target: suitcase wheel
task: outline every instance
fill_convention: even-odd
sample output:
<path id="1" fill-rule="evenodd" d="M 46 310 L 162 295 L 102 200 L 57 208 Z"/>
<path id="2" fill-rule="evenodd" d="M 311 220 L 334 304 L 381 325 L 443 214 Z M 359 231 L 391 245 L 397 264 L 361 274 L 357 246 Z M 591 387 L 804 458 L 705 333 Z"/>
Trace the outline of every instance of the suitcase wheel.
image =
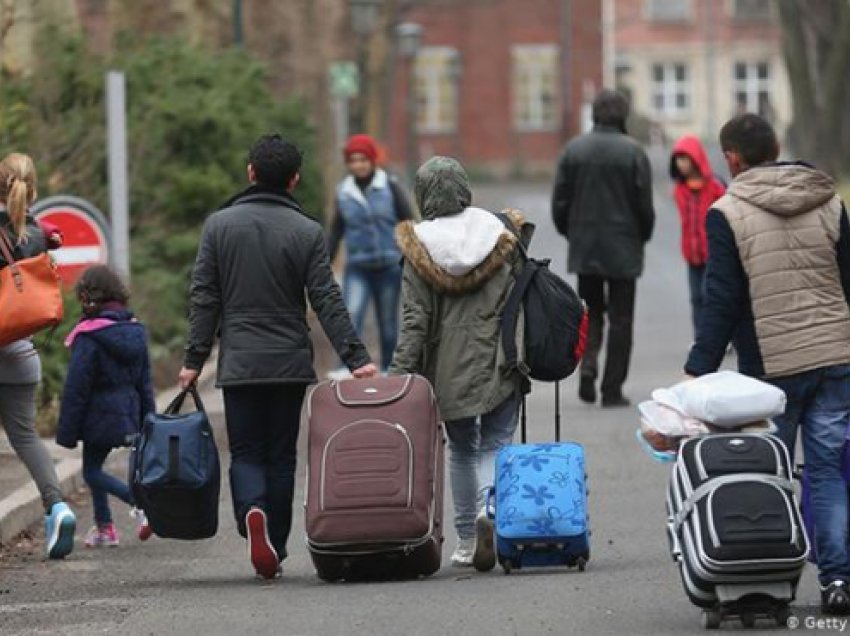
<path id="1" fill-rule="evenodd" d="M 586 569 L 587 564 L 587 560 L 583 557 L 579 557 L 576 562 L 577 567 L 580 572 L 584 572 Z"/>
<path id="2" fill-rule="evenodd" d="M 512 572 L 513 568 L 513 563 L 511 559 L 506 559 L 502 561 L 502 565 L 504 572 L 505 575 L 508 575 Z"/>
<path id="3" fill-rule="evenodd" d="M 741 614 L 740 619 L 743 626 L 748 629 L 755 627 L 756 617 L 754 613 L 750 612 L 745 612 Z"/>
<path id="4" fill-rule="evenodd" d="M 776 610 L 774 617 L 778 627 L 787 627 L 788 622 L 792 615 L 791 609 L 787 606 L 784 606 Z"/>
<path id="5" fill-rule="evenodd" d="M 721 625 L 723 617 L 721 612 L 715 608 L 711 610 L 704 610 L 702 617 L 702 624 L 705 630 L 718 630 Z"/>

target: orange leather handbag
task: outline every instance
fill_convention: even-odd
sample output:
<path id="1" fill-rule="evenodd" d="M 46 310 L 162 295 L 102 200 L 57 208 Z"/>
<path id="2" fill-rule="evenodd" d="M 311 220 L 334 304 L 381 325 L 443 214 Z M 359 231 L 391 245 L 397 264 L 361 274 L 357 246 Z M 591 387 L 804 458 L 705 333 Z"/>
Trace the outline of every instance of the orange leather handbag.
<path id="1" fill-rule="evenodd" d="M 63 320 L 63 304 L 60 279 L 50 256 L 45 252 L 30 258 L 15 260 L 13 254 L 14 249 L 11 241 L 5 230 L 0 229 L 0 252 L 8 265 L 0 269 L 0 346 L 28 337 L 43 329 L 56 326 Z"/>

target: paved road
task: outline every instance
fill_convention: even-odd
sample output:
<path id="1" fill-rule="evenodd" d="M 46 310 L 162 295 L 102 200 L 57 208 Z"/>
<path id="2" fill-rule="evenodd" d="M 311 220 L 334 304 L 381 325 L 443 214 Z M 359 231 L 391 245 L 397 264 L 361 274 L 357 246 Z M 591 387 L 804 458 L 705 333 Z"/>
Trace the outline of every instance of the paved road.
<path id="1" fill-rule="evenodd" d="M 235 536 L 228 500 L 222 499 L 222 528 L 217 539 L 192 544 L 155 540 L 143 545 L 129 537 L 119 549 L 91 552 L 80 550 L 63 563 L 48 563 L 19 551 L 0 560 L 0 633 L 135 634 L 452 634 L 701 634 L 698 610 L 687 601 L 667 552 L 664 530 L 664 492 L 668 470 L 642 455 L 633 438 L 637 421 L 633 410 L 606 411 L 578 404 L 574 379 L 563 385 L 565 428 L 568 436 L 586 445 L 591 488 L 592 556 L 588 571 L 526 571 L 506 577 L 498 570 L 484 576 L 446 567 L 429 580 L 404 583 L 362 584 L 322 584 L 314 575 L 302 539 L 303 520 L 299 510 L 284 579 L 265 584 L 252 579 L 244 543 Z M 657 234 L 648 251 L 647 272 L 639 284 L 635 354 L 627 392 L 635 401 L 646 397 L 653 388 L 678 380 L 690 333 L 685 274 L 677 249 L 677 228 L 674 212 L 659 188 Z M 476 203 L 494 208 L 510 205 L 524 209 L 539 225 L 532 252 L 554 257 L 555 270 L 564 271 L 564 246 L 548 219 L 548 184 L 482 188 Z M 552 435 L 553 387 L 538 386 L 530 402 L 531 438 L 545 441 Z M 803 604 L 817 599 L 811 571 L 800 587 Z M 220 423 L 220 401 L 210 405 Z M 454 537 L 447 538 L 446 559 L 454 545 Z M 83 498 L 80 516 L 91 516 Z M 122 505 L 115 505 L 129 532 Z"/>

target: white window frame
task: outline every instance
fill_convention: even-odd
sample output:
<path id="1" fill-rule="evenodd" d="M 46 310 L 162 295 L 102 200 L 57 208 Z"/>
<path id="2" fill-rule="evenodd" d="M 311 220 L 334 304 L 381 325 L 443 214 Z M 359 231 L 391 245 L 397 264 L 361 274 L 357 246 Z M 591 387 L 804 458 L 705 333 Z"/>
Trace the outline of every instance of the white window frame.
<path id="1" fill-rule="evenodd" d="M 770 60 L 736 60 L 732 66 L 733 107 L 736 111 L 739 107 L 738 94 L 744 92 L 746 99 L 745 112 L 760 113 L 759 105 L 759 95 L 763 92 L 767 94 L 768 104 L 772 106 L 773 96 L 773 69 Z M 767 78 L 758 78 L 758 71 L 761 64 L 767 67 Z M 738 65 L 745 65 L 745 77 L 741 80 L 737 76 Z"/>
<path id="2" fill-rule="evenodd" d="M 424 134 L 446 134 L 456 132 L 458 127 L 458 79 L 454 74 L 454 68 L 457 63 L 458 52 L 455 48 L 442 46 L 430 46 L 421 48 L 417 55 L 415 69 L 415 77 L 417 96 L 417 131 Z M 447 94 L 443 95 L 444 90 Z"/>
<path id="3" fill-rule="evenodd" d="M 650 64 L 651 109 L 658 117 L 666 119 L 685 119 L 691 115 L 693 102 L 693 91 L 690 66 L 686 61 L 655 61 Z M 677 67 L 684 67 L 684 79 L 680 80 L 676 78 Z M 657 67 L 662 67 L 662 78 L 660 82 L 656 80 L 655 71 Z M 686 99 L 686 105 L 682 107 L 678 106 L 678 97 L 681 93 Z M 662 96 L 663 105 L 659 109 L 655 101 L 658 95 Z"/>
<path id="4" fill-rule="evenodd" d="M 556 44 L 520 44 L 512 47 L 512 63 L 513 123 L 515 130 L 519 132 L 551 132 L 559 129 L 560 97 L 559 69 L 560 47 Z M 543 99 L 544 89 L 544 77 L 549 72 L 552 78 L 551 95 L 551 108 L 548 113 Z M 524 54 L 529 54 L 532 58 L 537 57 L 550 59 L 544 64 L 520 64 Z M 530 88 L 525 95 L 519 90 L 520 78 L 524 73 Z M 523 106 L 527 106 L 530 117 L 526 120 L 522 118 Z M 527 105 L 522 103 L 528 99 Z"/>

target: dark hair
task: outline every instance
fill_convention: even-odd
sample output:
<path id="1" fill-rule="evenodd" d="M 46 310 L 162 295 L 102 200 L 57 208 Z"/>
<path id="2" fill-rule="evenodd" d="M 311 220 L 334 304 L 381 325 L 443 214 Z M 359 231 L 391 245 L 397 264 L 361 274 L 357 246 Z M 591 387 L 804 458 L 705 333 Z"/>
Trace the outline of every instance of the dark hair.
<path id="1" fill-rule="evenodd" d="M 85 270 L 75 285 L 75 293 L 82 304 L 86 315 L 94 315 L 100 312 L 105 304 L 111 302 L 116 302 L 123 305 L 128 302 L 130 295 L 128 290 L 118 275 L 111 269 L 104 265 L 95 265 Z"/>
<path id="2" fill-rule="evenodd" d="M 778 141 L 774 130 L 768 121 L 756 114 L 746 113 L 735 117 L 726 123 L 720 131 L 720 144 L 723 151 L 732 151 L 738 153 L 746 164 L 750 167 L 776 160 L 778 153 Z"/>
<path id="3" fill-rule="evenodd" d="M 279 134 L 269 134 L 261 137 L 254 143 L 249 152 L 248 161 L 253 167 L 255 176 L 258 184 L 279 188 L 286 188 L 302 166 L 302 153 L 296 145 L 284 139 Z"/>
<path id="4" fill-rule="evenodd" d="M 628 117 L 630 108 L 628 98 L 621 92 L 608 89 L 603 89 L 596 97 L 593 102 L 592 109 L 593 124 L 617 127 L 625 132 L 626 121 Z"/>

